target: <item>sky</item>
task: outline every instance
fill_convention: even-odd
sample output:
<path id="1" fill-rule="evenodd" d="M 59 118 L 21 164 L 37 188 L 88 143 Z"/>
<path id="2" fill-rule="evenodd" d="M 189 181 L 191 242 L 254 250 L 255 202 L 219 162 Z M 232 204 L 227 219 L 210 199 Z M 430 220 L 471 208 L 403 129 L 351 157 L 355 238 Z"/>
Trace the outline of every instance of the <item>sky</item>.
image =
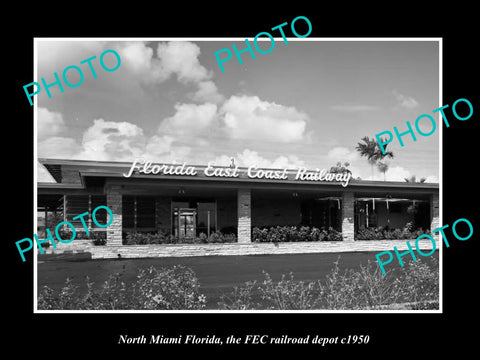
<path id="1" fill-rule="evenodd" d="M 232 44 L 243 50 L 246 46 L 244 39 L 175 39 L 126 39 L 63 39 L 36 39 L 37 83 L 43 77 L 47 84 L 54 82 L 54 71 L 61 77 L 66 66 L 75 65 L 82 69 L 83 81 L 78 87 L 67 87 L 63 81 L 64 93 L 56 85 L 50 88 L 51 98 L 42 90 L 33 98 L 36 103 L 37 153 L 39 158 L 127 161 L 143 158 L 158 163 L 175 163 L 229 165 L 231 156 L 239 166 L 255 165 L 259 167 L 327 169 L 339 162 L 349 162 L 354 178 L 371 179 L 371 167 L 365 158 L 361 158 L 355 148 L 360 139 L 397 127 L 401 131 L 407 130 L 406 121 L 414 124 L 417 117 L 429 113 L 439 122 L 439 114 L 431 114 L 439 105 L 439 45 L 437 41 L 329 41 L 311 38 L 288 38 L 288 45 L 280 38 L 275 38 L 274 48 L 269 54 L 261 54 L 254 49 L 255 59 L 247 52 L 241 54 L 241 65 L 232 50 Z M 387 181 L 400 181 L 412 175 L 427 178 L 427 182 L 439 182 L 439 126 L 429 137 L 418 136 L 415 143 L 408 134 L 404 139 L 404 148 L 395 140 L 387 147 L 395 154 L 385 175 Z M 99 63 L 100 55 L 107 49 L 116 50 L 122 62 L 116 71 L 105 71 Z M 223 64 L 225 71 L 221 71 L 213 53 L 227 47 L 233 53 L 232 58 Z M 38 181 L 54 181 L 42 165 L 37 164 Z M 112 53 L 106 53 L 103 59 L 106 67 L 113 69 L 118 62 Z M 67 72 L 67 79 L 72 85 L 81 81 L 78 72 L 72 69 Z M 96 56 L 91 62 L 97 77 L 93 75 L 87 64 L 80 61 Z M 384 180 L 384 174 L 374 169 L 373 180 Z M 270 39 L 258 44 L 264 51 L 271 46 Z M 432 126 L 422 122 L 420 128 L 427 133 Z"/>

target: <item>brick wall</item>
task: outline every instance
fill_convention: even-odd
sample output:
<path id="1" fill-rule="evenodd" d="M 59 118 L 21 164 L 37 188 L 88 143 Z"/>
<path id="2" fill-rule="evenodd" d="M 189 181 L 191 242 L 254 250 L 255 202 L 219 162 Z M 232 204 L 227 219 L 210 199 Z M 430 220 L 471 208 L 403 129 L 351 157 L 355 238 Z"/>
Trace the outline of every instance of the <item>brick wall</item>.
<path id="1" fill-rule="evenodd" d="M 237 202 L 238 226 L 237 230 L 238 234 L 238 243 L 251 243 L 251 193 L 250 189 L 238 189 Z"/>
<path id="2" fill-rule="evenodd" d="M 351 192 L 344 192 L 342 195 L 342 231 L 343 241 L 350 242 L 354 242 L 354 194 Z"/>
<path id="3" fill-rule="evenodd" d="M 219 244 L 178 244 L 156 245 L 114 246 L 91 246 L 86 250 L 91 252 L 92 259 L 113 258 L 134 258 L 176 257 L 211 256 L 250 255 L 286 254 L 319 253 L 381 251 L 393 251 L 395 245 L 399 251 L 409 250 L 405 240 L 368 240 L 366 241 L 344 242 L 307 242 L 281 243 L 277 245 L 271 243 Z M 419 248 L 425 252 L 432 249 L 432 243 L 425 241 L 419 243 Z M 60 245 L 55 252 L 61 252 Z M 439 249 L 439 244 L 436 240 L 436 248 Z M 415 240 L 410 240 L 411 245 Z M 371 259 L 375 259 L 374 254 Z"/>
<path id="4" fill-rule="evenodd" d="M 438 194 L 434 194 L 430 196 L 430 230 L 433 230 L 440 227 L 439 203 L 439 196 Z M 434 233 L 434 239 L 439 239 L 440 235 L 440 232 L 438 232 Z"/>
<path id="5" fill-rule="evenodd" d="M 80 184 L 81 182 L 80 175 L 78 169 L 71 169 L 67 167 L 63 166 L 62 166 L 61 170 L 62 178 L 62 183 L 67 183 Z"/>
<path id="6" fill-rule="evenodd" d="M 106 199 L 107 205 L 113 213 L 113 220 L 111 224 L 107 228 L 107 245 L 109 246 L 122 245 L 122 195 L 120 191 L 120 186 L 107 186 L 106 189 Z"/>

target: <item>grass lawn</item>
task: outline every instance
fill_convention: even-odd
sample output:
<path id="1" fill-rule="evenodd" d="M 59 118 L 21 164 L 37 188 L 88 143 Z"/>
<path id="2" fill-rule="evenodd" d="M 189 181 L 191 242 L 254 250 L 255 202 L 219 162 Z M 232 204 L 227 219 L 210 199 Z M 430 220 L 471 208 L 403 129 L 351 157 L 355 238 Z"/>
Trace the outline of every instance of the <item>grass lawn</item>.
<path id="1" fill-rule="evenodd" d="M 135 279 L 138 268 L 147 268 L 151 266 L 159 268 L 181 264 L 194 270 L 200 282 L 201 290 L 207 297 L 207 308 L 215 309 L 221 294 L 230 292 L 234 286 L 241 286 L 247 281 L 257 280 L 262 281 L 264 277 L 262 271 L 268 272 L 274 281 L 280 280 L 282 274 L 292 272 L 296 280 L 308 281 L 321 280 L 331 271 L 334 262 L 340 255 L 339 269 L 352 268 L 356 269 L 362 264 L 366 264 L 368 260 L 375 263 L 375 252 L 352 252 L 350 253 L 333 253 L 311 254 L 230 256 L 216 256 L 165 258 L 91 260 L 85 255 L 60 255 L 53 256 L 45 255 L 39 256 L 38 273 L 38 284 L 39 288 L 45 285 L 57 290 L 64 285 L 66 278 L 70 278 L 75 285 L 85 288 L 85 277 L 89 276 L 90 280 L 99 286 L 105 281 L 110 274 L 121 273 L 123 280 L 127 283 Z M 401 267 L 395 260 L 385 266 L 386 270 Z M 429 263 L 430 257 L 426 257 L 421 260 Z M 432 256 L 438 259 L 438 251 Z M 409 261 L 404 257 L 403 262 Z"/>

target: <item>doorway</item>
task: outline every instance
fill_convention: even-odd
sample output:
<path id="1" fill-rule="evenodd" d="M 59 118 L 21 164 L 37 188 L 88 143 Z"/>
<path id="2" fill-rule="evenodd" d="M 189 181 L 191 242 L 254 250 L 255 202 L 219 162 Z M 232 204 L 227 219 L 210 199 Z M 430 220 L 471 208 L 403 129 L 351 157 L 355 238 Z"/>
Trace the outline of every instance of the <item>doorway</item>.
<path id="1" fill-rule="evenodd" d="M 173 222 L 174 226 L 174 236 L 178 239 L 190 239 L 195 238 L 196 234 L 196 217 L 197 213 L 196 209 L 188 208 L 174 208 L 173 214 L 174 216 Z"/>

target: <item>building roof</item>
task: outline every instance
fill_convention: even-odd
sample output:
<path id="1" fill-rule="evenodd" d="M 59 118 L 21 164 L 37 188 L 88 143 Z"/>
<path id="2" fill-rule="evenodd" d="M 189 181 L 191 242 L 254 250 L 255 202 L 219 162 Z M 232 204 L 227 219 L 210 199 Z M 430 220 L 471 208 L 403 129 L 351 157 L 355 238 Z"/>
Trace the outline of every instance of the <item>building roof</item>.
<path id="1" fill-rule="evenodd" d="M 54 159 L 40 158 L 38 160 L 49 172 L 58 183 L 39 183 L 38 187 L 44 189 L 64 189 L 74 186 L 74 188 L 86 188 L 89 183 L 99 184 L 102 180 L 109 179 L 119 182 L 129 183 L 134 179 L 145 184 L 159 181 L 163 183 L 188 184 L 200 186 L 210 184 L 216 186 L 223 184 L 233 185 L 238 184 L 260 186 L 281 186 L 321 187 L 327 189 L 335 189 L 340 191 L 351 188 L 358 192 L 368 193 L 373 190 L 382 190 L 387 191 L 392 190 L 428 193 L 438 192 L 439 183 L 413 183 L 392 181 L 350 180 L 347 187 L 343 187 L 337 182 L 303 180 L 295 179 L 296 169 L 288 169 L 287 174 L 288 178 L 283 180 L 275 179 L 261 179 L 251 178 L 246 175 L 247 167 L 239 167 L 240 176 L 234 178 L 210 176 L 206 176 L 203 172 L 208 165 L 185 165 L 194 167 L 198 171 L 196 176 L 180 175 L 148 174 L 133 173 L 128 179 L 124 174 L 128 174 L 132 166 L 131 162 Z M 229 168 L 229 166 L 214 166 L 218 168 Z M 285 169 L 262 169 L 280 171 Z M 182 164 L 164 164 L 178 166 Z"/>

